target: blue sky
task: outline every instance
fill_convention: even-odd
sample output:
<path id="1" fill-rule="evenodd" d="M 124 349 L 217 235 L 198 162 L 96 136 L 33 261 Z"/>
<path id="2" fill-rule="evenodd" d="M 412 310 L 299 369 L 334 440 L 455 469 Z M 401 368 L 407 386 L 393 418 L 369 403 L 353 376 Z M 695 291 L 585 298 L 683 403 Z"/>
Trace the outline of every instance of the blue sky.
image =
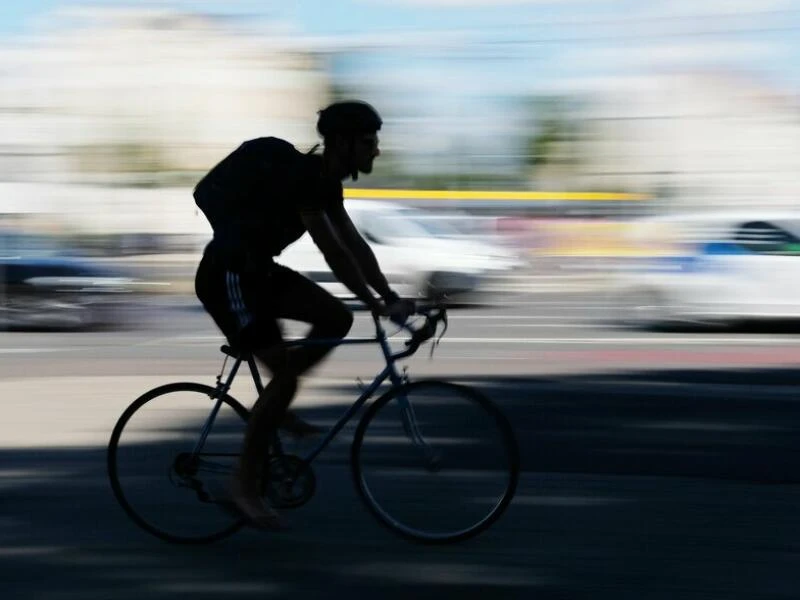
<path id="1" fill-rule="evenodd" d="M 62 0 L 28 0 L 24 2 L 4 2 L 0 8 L 0 30 L 10 33 L 22 31 L 37 17 L 59 7 L 81 5 L 127 6 L 159 5 L 237 15 L 255 15 L 277 18 L 297 25 L 298 29 L 313 34 L 357 33 L 373 28 L 380 30 L 409 30 L 419 27 L 436 29 L 475 28 L 487 25 L 501 27 L 516 22 L 521 18 L 562 14 L 574 10 L 576 6 L 596 5 L 601 4 L 590 0 L 575 0 L 571 2 L 547 2 L 501 1 L 494 3 L 486 2 L 439 2 L 372 0 L 286 0 L 282 1 L 222 0 L 142 0 L 135 2 L 120 0 L 92 0 L 85 2 Z M 594 6 L 593 12 L 603 12 L 603 7 Z"/>
<path id="2" fill-rule="evenodd" d="M 381 49 L 374 49 L 371 58 L 339 61 L 361 77 L 367 70 L 382 71 L 388 64 L 411 77 L 445 72 L 465 84 L 480 77 L 478 90 L 491 88 L 510 93 L 576 79 L 671 69 L 705 67 L 742 69 L 800 91 L 800 0 L 208 0 L 25 0 L 0 3 L 0 33 L 12 36 L 32 31 L 55 9 L 79 5 L 125 6 L 164 6 L 242 16 L 242 24 L 257 29 L 260 23 L 277 22 L 300 35 L 323 38 L 319 43 L 329 43 L 331 39 L 363 41 L 366 36 L 380 40 Z M 461 36 L 446 44 L 446 35 Z"/>
<path id="3" fill-rule="evenodd" d="M 89 2 L 62 0 L 27 0 L 0 2 L 0 34 L 11 38 L 35 31 L 55 9 L 78 6 L 162 6 L 242 17 L 237 24 L 255 30 L 277 22 L 313 47 L 369 45 L 370 53 L 342 53 L 334 63 L 337 75 L 355 85 L 368 80 L 374 88 L 366 97 L 407 116 L 436 117 L 428 122 L 451 132 L 473 117 L 483 115 L 495 130 L 484 132 L 484 137 L 503 136 L 503 128 L 513 127 L 516 117 L 508 100 L 530 94 L 591 89 L 591 85 L 613 85 L 614 78 L 689 69 L 728 69 L 743 71 L 790 94 L 800 94 L 800 0 L 193 0 L 96 0 Z M 441 137 L 452 145 L 452 133 Z"/>

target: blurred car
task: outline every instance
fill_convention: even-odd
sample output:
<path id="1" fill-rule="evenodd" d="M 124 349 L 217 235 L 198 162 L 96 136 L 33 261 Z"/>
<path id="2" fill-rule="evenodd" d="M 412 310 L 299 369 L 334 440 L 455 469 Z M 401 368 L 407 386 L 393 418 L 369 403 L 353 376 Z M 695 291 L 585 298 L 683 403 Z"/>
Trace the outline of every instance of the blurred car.
<path id="1" fill-rule="evenodd" d="M 77 252 L 64 247 L 48 236 L 36 235 L 0 229 L 0 329 L 80 329 L 112 323 L 119 317 L 118 310 L 131 291 L 135 279 L 97 265 L 88 258 L 78 256 Z"/>
<path id="2" fill-rule="evenodd" d="M 642 250 L 642 256 L 620 271 L 612 288 L 612 301 L 620 322 L 646 328 L 661 327 L 678 324 L 723 325 L 755 320 L 800 319 L 800 212 L 770 212 L 751 210 L 679 215 L 641 219 L 630 228 L 635 242 Z"/>
<path id="3" fill-rule="evenodd" d="M 444 294 L 454 301 L 467 302 L 480 300 L 491 284 L 526 264 L 514 249 L 491 241 L 482 236 L 471 236 L 466 229 L 454 227 L 442 214 L 389 202 L 365 200 L 346 200 L 346 208 L 354 224 L 371 247 L 383 271 L 390 283 L 401 295 L 420 298 L 433 298 Z M 352 293 L 336 281 L 328 265 L 307 233 L 278 257 L 277 261 L 306 275 L 340 297 L 350 297 Z"/>

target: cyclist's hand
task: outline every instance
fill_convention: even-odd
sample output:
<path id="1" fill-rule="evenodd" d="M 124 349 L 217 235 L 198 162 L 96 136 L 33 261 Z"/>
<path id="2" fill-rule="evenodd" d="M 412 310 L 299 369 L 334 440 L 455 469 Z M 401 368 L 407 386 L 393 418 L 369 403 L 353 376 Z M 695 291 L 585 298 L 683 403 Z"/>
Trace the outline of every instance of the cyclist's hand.
<path id="1" fill-rule="evenodd" d="M 416 312 L 416 305 L 414 301 L 410 299 L 398 299 L 398 300 L 388 305 L 386 309 L 386 316 L 388 316 L 392 322 L 398 325 L 404 325 L 409 317 Z"/>
<path id="2" fill-rule="evenodd" d="M 376 319 L 388 315 L 387 307 L 386 307 L 385 303 L 377 299 L 373 299 L 373 301 L 368 304 L 368 308 Z"/>

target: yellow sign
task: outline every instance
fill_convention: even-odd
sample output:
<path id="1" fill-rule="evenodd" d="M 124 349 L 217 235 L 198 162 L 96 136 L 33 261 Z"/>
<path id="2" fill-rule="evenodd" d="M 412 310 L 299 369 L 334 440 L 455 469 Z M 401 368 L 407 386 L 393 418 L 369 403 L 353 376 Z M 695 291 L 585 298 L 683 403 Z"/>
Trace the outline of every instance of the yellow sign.
<path id="1" fill-rule="evenodd" d="M 428 200 L 506 201 L 642 201 L 649 198 L 643 194 L 600 192 L 549 192 L 517 191 L 490 191 L 426 190 L 382 189 L 348 188 L 343 191 L 346 198 L 359 199 Z"/>

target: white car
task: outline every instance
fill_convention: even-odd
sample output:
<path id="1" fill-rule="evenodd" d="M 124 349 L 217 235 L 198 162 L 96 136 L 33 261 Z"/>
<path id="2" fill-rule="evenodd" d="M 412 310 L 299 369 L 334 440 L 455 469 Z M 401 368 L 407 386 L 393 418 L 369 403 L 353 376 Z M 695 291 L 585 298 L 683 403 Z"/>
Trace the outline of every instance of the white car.
<path id="1" fill-rule="evenodd" d="M 621 270 L 613 286 L 612 300 L 620 320 L 643 327 L 656 327 L 678 323 L 723 324 L 762 319 L 800 319 L 800 212 L 768 212 L 752 210 L 677 215 L 639 220 L 631 229 L 636 244 L 645 249 L 643 256 Z"/>
<path id="2" fill-rule="evenodd" d="M 389 282 L 402 295 L 429 299 L 445 293 L 451 299 L 466 301 L 477 297 L 506 275 L 523 266 L 524 262 L 514 249 L 474 236 L 470 236 L 448 224 L 446 219 L 434 218 L 437 213 L 390 202 L 366 200 L 346 200 L 345 205 L 349 215 L 372 249 Z M 310 277 L 340 297 L 352 297 L 351 293 L 342 285 L 337 282 L 322 255 L 307 234 L 284 250 L 276 261 Z"/>

